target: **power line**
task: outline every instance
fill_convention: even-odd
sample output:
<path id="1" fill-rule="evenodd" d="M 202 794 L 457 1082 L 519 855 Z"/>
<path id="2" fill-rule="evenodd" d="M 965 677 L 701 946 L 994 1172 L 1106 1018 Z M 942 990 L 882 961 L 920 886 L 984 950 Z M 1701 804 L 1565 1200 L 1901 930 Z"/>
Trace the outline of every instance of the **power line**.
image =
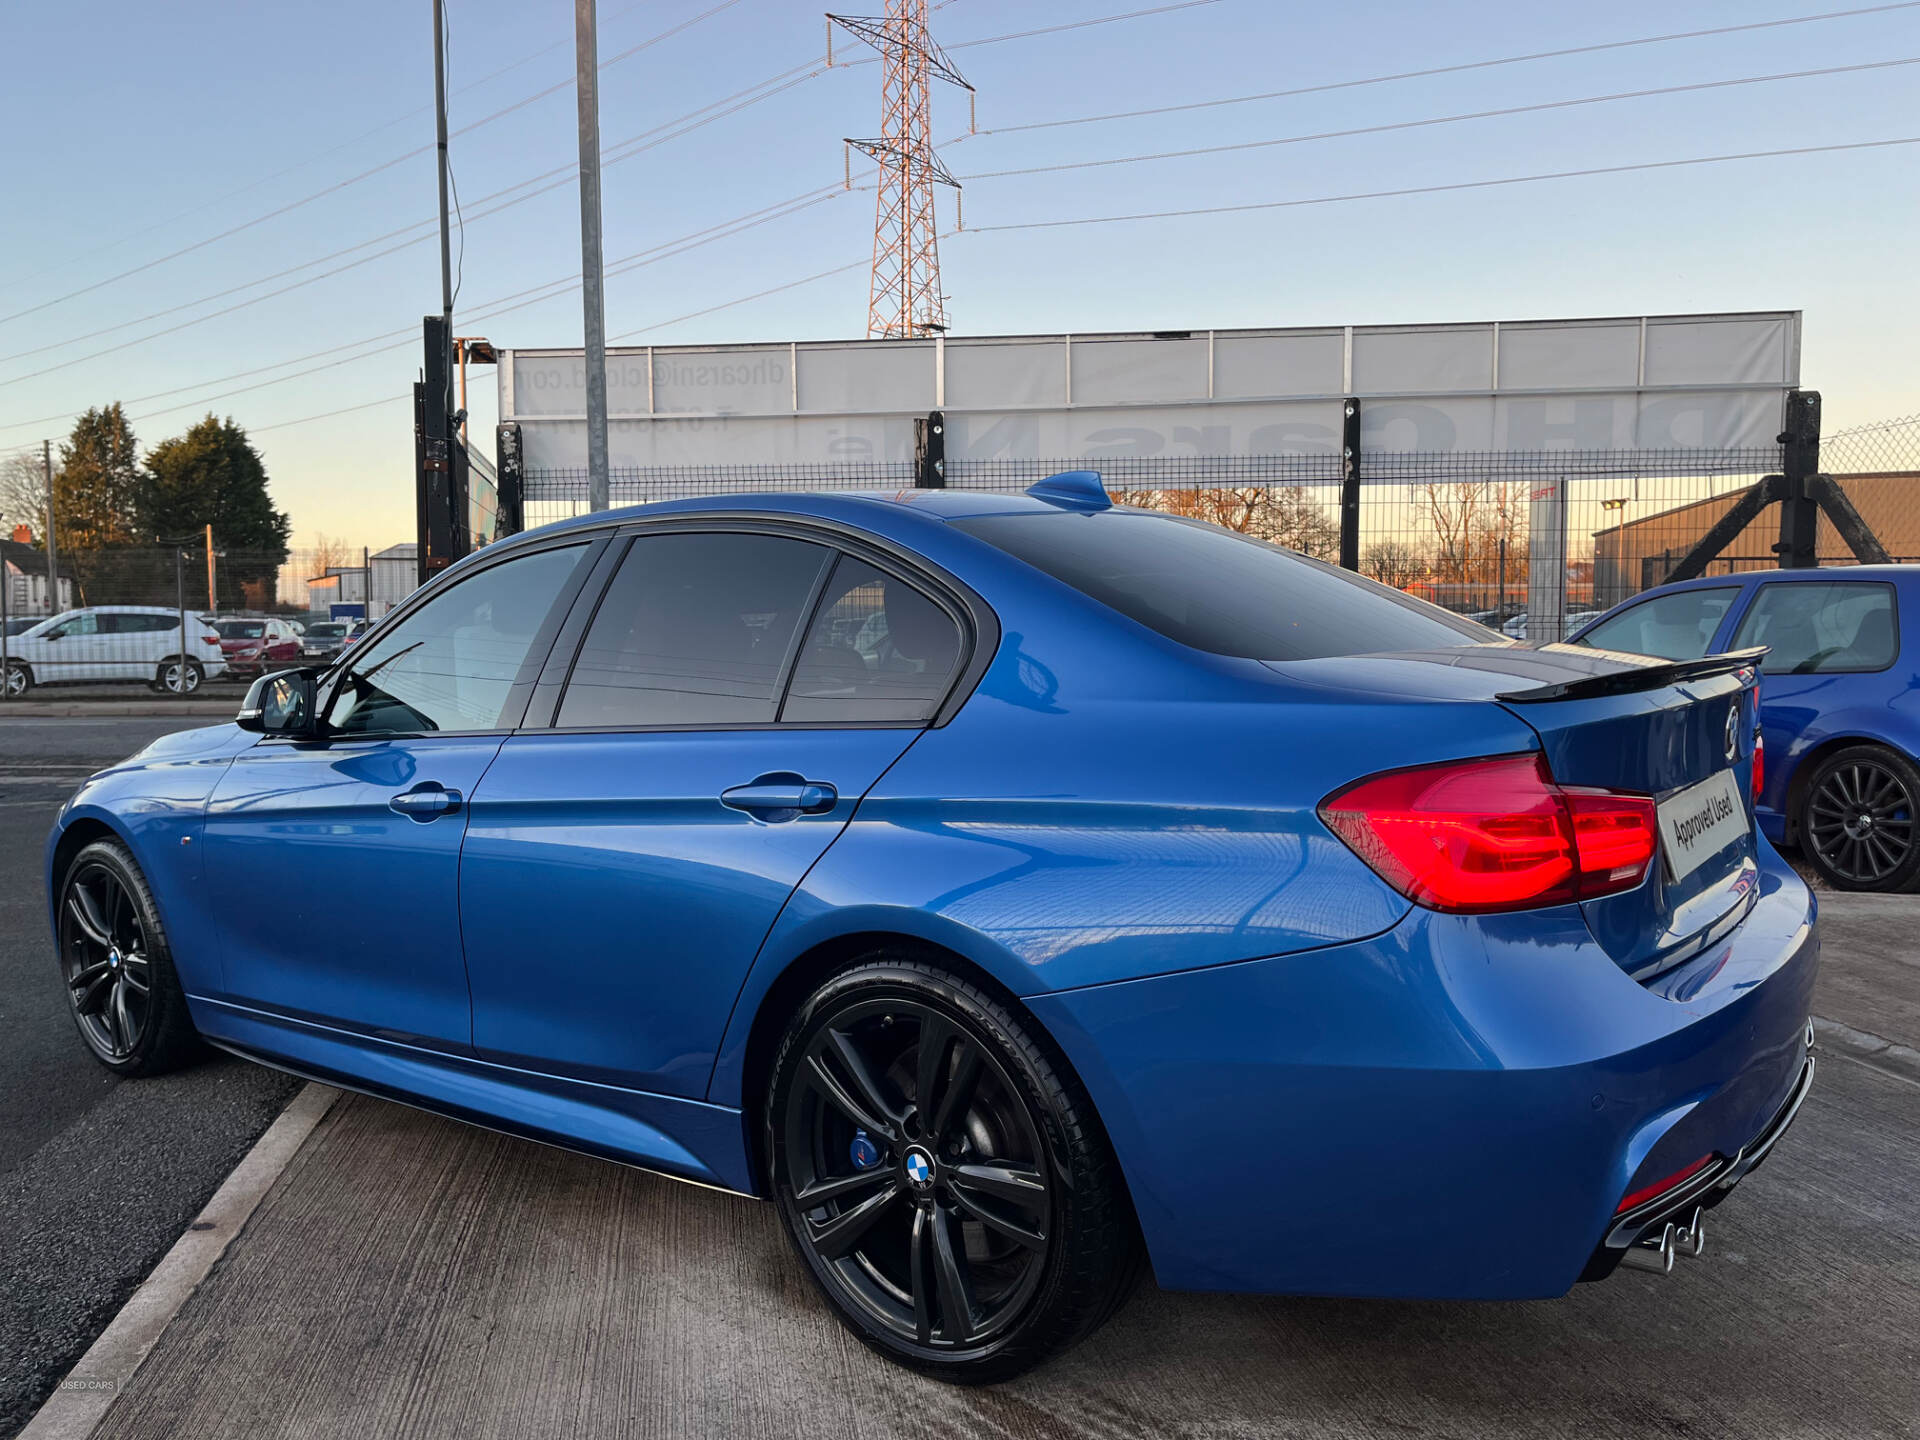
<path id="1" fill-rule="evenodd" d="M 619 163 L 792 89 L 826 72 L 829 67 L 823 55 L 603 149 L 603 164 Z M 0 363 L 27 358 L 155 320 L 251 289 L 419 230 L 423 234 L 306 281 L 302 285 L 331 277 L 429 239 L 438 218 L 420 221 L 250 281 L 126 321 L 1 357 Z M 252 221 L 88 287 L 0 319 L 1 325 L 166 262 L 287 212 L 433 149 L 426 145 Z M 480 219 L 572 183 L 574 167 L 567 164 L 536 175 L 480 198 L 475 204 L 486 204 L 524 189 L 527 193 L 477 214 Z M 1182 3 L 1088 19 L 1063 26 L 984 37 L 951 48 L 985 45 L 1150 16 L 1221 0 L 1186 0 Z M 108 355 L 127 348 L 286 293 L 302 286 L 288 286 L 188 322 L 52 367 L 43 367 L 39 374 Z M 601 63 L 601 70 L 691 26 L 739 0 L 728 0 Z M 462 135 L 569 85 L 571 80 L 530 96 L 453 132 Z M 862 59 L 833 66 L 838 69 L 872 62 Z M 0 380 L 0 388 L 14 382 Z"/>
<path id="2" fill-rule="evenodd" d="M 949 50 L 969 48 L 1078 30 L 1129 20 L 1148 17 L 1220 3 L 1220 0 L 1181 0 L 1181 3 L 1172 3 L 1139 10 L 961 42 L 945 47 Z"/>
<path id="3" fill-rule="evenodd" d="M 156 267 L 253 228 L 336 193 L 433 150 L 433 146 L 421 146 L 204 239 L 49 300 L 0 317 L 0 326 L 39 312 Z M 737 4 L 741 0 L 723 0 L 695 16 L 601 62 L 602 71 Z M 452 132 L 455 136 L 467 134 L 574 84 L 570 78 L 495 111 Z"/>
<path id="4" fill-rule="evenodd" d="M 1217 154 L 1400 131 L 1484 119 L 1514 116 L 1597 104 L 1782 81 L 1856 73 L 1920 64 L 1920 56 L 1883 61 L 1660 87 L 1358 127 L 1220 145 L 966 174 L 958 177 L 963 180 L 1012 177 Z"/>
<path id="5" fill-rule="evenodd" d="M 767 207 L 769 212 L 741 223 L 729 222 L 675 241 L 666 242 L 608 265 L 605 272 L 612 277 L 675 257 L 701 245 L 732 236 L 834 197 L 839 187 L 826 187 L 826 193 L 786 207 Z M 417 342 L 408 330 L 406 339 L 270 380 L 191 400 L 130 417 L 130 422 L 141 422 L 178 411 L 208 404 L 410 347 Z M 580 288 L 578 275 L 536 286 L 499 300 L 474 306 L 466 314 L 471 321 L 484 321 L 565 295 Z"/>
<path id="6" fill-rule="evenodd" d="M 413 393 L 409 391 L 322 413 L 264 425 L 246 427 L 249 436 L 283 428 L 304 424 L 411 399 Z"/>
<path id="7" fill-rule="evenodd" d="M 866 267 L 871 262 L 866 256 L 849 263 L 728 301 L 625 332 L 612 338 L 622 340 L 689 320 L 698 318 L 772 295 L 784 292 L 828 278 Z"/>
<path id="8" fill-rule="evenodd" d="M 866 256 L 842 265 L 708 307 L 647 325 L 611 338 L 620 340 L 711 314 L 865 267 L 870 262 Z M 411 392 L 403 392 L 350 406 L 289 420 L 247 427 L 249 435 L 300 425 L 411 399 Z"/>
<path id="9" fill-rule="evenodd" d="M 28 358 L 173 315 L 241 293 L 400 237 L 411 237 L 353 263 L 188 322 L 216 318 L 395 253 L 433 238 L 438 217 L 430 217 L 258 278 L 99 329 L 0 357 L 0 364 Z M 603 164 L 617 164 L 785 92 L 825 72 L 824 58 L 810 61 L 631 136 L 603 150 Z M 567 163 L 480 197 L 476 205 L 487 205 L 522 190 L 526 192 L 475 214 L 478 220 L 573 183 L 576 166 Z M 67 363 L 81 363 L 145 341 L 146 336 Z"/>
<path id="10" fill-rule="evenodd" d="M 283 177 L 305 169 L 432 110 L 430 106 L 420 106 L 287 166 L 137 230 L 125 231 L 108 244 L 8 282 L 15 287 L 108 253 L 130 242 L 217 207 Z M 452 94 L 463 94 L 482 87 L 564 46 L 571 46 L 571 39 L 563 39 L 529 53 L 453 90 Z M 606 17 L 609 21 L 619 19 L 653 0 L 637 0 Z"/>
<path id="11" fill-rule="evenodd" d="M 1920 144 L 1920 135 L 1829 145 L 1786 148 L 1567 170 L 1510 177 L 1263 202 L 993 225 L 952 232 L 956 234 L 980 234 L 1270 210 L 1479 189 L 1562 179 L 1580 178 L 1759 159 L 1834 153 Z"/>
<path id="12" fill-rule="evenodd" d="M 1255 94 L 982 129 L 980 135 L 997 135 L 1202 110 L 1396 82 L 1649 45 L 1764 30 L 1919 8 L 1920 0 L 1900 0 L 1894 3 L 1605 42 L 1325 83 Z"/>
<path id="13" fill-rule="evenodd" d="M 1920 63 L 1920 56 L 1892 60 L 1677 85 L 1569 99 L 1381 124 L 1220 145 L 1091 160 L 1063 162 L 1046 165 L 967 173 L 958 178 L 965 180 L 1013 177 L 1218 154 L 1409 130 L 1434 126 L 1675 94 L 1699 92 L 1750 85 L 1864 72 L 1905 66 Z M 51 371 L 75 366 L 222 316 L 373 262 L 430 238 L 423 234 L 334 269 L 149 334 L 142 337 L 65 361 L 0 383 L 1 388 L 43 375 Z M 676 122 L 667 122 L 653 131 L 642 133 L 658 137 L 614 157 L 616 162 L 668 141 L 721 117 L 715 113 L 682 129 L 666 133 Z M 476 219 L 491 215 L 566 183 L 564 178 L 557 178 L 545 187 L 489 209 L 477 211 Z M 26 351 L 0 358 L 7 361 L 24 358 L 39 351 Z M 729 113 L 768 95 L 759 95 L 723 113 Z M 151 318 L 189 308 L 190 304 L 174 307 Z M 490 200 L 519 187 L 510 187 L 483 199 Z M 570 177 L 572 167 L 560 167 L 559 176 Z M 790 88 L 799 80 L 792 80 L 780 88 Z M 60 348 L 50 344 L 40 350 Z"/>
<path id="14" fill-rule="evenodd" d="M 409 326 L 340 344 L 310 354 L 129 399 L 125 404 L 134 405 L 241 380 L 368 346 L 377 347 L 258 384 L 196 398 L 130 418 L 142 421 L 397 351 L 416 344 L 415 327 Z M 607 263 L 608 275 L 623 274 L 796 213 L 844 193 L 840 182 L 833 182 L 669 240 L 646 247 Z M 475 321 L 486 320 L 569 293 L 581 283 L 577 275 L 560 277 L 474 306 L 466 313 Z M 6 430 L 59 423 L 76 411 L 0 425 Z"/>

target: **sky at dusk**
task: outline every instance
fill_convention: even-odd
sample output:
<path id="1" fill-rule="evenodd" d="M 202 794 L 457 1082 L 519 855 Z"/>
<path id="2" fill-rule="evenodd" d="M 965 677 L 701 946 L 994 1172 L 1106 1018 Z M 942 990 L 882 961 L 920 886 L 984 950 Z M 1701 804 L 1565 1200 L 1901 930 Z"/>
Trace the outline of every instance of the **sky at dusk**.
<path id="1" fill-rule="evenodd" d="M 934 104 L 946 164 L 965 182 L 965 230 L 941 241 L 954 334 L 1393 323 L 1732 310 L 1804 310 L 1803 383 L 1824 392 L 1827 430 L 1920 411 L 1919 144 L 1904 144 L 1120 224 L 1007 229 L 1044 221 L 1340 196 L 1700 157 L 1920 138 L 1920 6 L 1130 118 L 1097 117 L 1839 10 L 1804 0 L 1621 0 L 1605 5 L 1355 3 L 1319 6 L 1224 0 L 1166 8 L 1145 0 L 946 0 L 932 24 L 978 93 L 974 136 L 964 93 L 943 87 Z M 429 0 L 8 4 L 0 4 L 7 63 L 0 128 L 0 454 L 64 436 L 78 410 L 120 399 L 148 446 L 215 410 L 252 431 L 302 547 L 321 532 L 375 548 L 413 536 L 411 407 L 402 398 L 419 367 L 418 319 L 439 305 Z M 822 13 L 778 0 L 600 0 L 608 327 L 624 344 L 839 338 L 864 334 L 873 195 L 841 192 L 842 137 L 878 131 L 879 69 L 843 37 L 827 70 Z M 579 344 L 579 236 L 570 3 L 449 0 L 455 171 L 465 217 L 456 328 L 508 347 Z M 492 371 L 477 372 L 474 424 L 493 426 Z M 1248 148 L 1100 166 L 1082 162 L 1226 145 Z M 1160 12 L 1048 34 L 995 38 L 1150 8 Z M 1443 124 L 1380 131 L 1399 122 L 1551 105 Z M 1572 106 L 1556 102 L 1710 86 Z M 1360 128 L 1374 133 L 1259 144 Z"/>

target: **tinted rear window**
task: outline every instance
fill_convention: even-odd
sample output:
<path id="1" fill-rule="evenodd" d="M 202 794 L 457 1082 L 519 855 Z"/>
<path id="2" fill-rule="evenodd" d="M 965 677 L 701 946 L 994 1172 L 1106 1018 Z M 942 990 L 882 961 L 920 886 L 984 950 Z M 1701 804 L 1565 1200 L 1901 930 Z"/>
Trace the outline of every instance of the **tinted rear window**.
<path id="1" fill-rule="evenodd" d="M 953 526 L 993 545 L 1175 641 L 1209 653 L 1281 661 L 1487 643 L 1500 638 L 1485 628 L 1353 573 L 1202 522 L 1114 509 L 1092 513 L 1033 513 L 955 519 Z"/>

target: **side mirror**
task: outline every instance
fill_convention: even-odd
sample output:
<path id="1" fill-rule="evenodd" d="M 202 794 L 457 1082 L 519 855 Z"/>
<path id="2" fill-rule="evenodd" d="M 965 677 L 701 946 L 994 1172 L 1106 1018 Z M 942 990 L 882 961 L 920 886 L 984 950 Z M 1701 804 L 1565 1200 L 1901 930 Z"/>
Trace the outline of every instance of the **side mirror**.
<path id="1" fill-rule="evenodd" d="M 235 718 L 235 723 L 243 730 L 291 738 L 310 738 L 318 733 L 316 706 L 316 672 L 309 668 L 266 674 L 252 683 Z"/>

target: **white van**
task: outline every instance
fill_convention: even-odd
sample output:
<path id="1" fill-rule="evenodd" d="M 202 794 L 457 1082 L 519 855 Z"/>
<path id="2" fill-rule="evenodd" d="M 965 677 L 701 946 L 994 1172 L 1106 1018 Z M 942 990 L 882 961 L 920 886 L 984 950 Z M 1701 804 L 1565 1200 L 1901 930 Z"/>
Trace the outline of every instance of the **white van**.
<path id="1" fill-rule="evenodd" d="M 206 678 L 223 673 L 226 668 L 218 634 L 199 616 L 189 613 L 186 618 L 186 650 L 182 656 L 180 611 L 154 607 L 102 606 L 64 612 L 6 640 L 6 695 L 19 698 L 36 685 L 86 681 L 143 681 L 155 690 L 192 694 Z"/>

